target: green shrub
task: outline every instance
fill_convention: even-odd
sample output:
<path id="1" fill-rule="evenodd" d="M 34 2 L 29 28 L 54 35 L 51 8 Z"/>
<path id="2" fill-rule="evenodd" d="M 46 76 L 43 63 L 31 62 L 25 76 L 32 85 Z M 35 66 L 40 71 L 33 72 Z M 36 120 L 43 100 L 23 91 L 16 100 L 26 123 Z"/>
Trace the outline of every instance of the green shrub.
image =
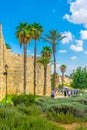
<path id="1" fill-rule="evenodd" d="M 79 126 L 81 127 L 74 129 L 77 130 L 87 130 L 87 127 Z"/>
<path id="2" fill-rule="evenodd" d="M 34 104 L 28 107 L 26 106 L 24 106 L 21 107 L 21 105 L 19 105 L 16 107 L 18 111 L 24 114 L 28 115 L 32 115 L 37 116 L 35 115 L 40 115 L 40 113 L 41 113 L 39 108 L 35 105 Z"/>
<path id="3" fill-rule="evenodd" d="M 32 107 L 31 105 L 31 108 L 25 106 L 22 112 L 21 111 L 19 107 L 20 106 L 14 107 L 15 106 L 11 107 L 2 108 L 3 110 L 4 112 L 5 110 L 5 119 L 4 116 L 1 116 L 0 121 L 0 130 L 37 130 L 35 129 L 40 130 L 64 130 L 66 129 L 57 126 L 53 124 L 46 119 L 36 112 L 32 114 L 32 108 L 34 112 L 34 106 Z M 37 111 L 36 106 L 35 109 Z"/>
<path id="4" fill-rule="evenodd" d="M 27 106 L 28 106 L 32 103 L 34 103 L 35 99 L 35 97 L 34 96 L 30 94 L 31 95 L 24 95 L 14 96 L 12 99 L 13 103 L 15 106 L 19 104 L 19 105 L 23 105 L 23 104 Z"/>
<path id="5" fill-rule="evenodd" d="M 56 118 L 57 123 L 58 122 L 61 122 L 67 124 L 71 124 L 77 121 L 76 120 L 76 119 L 74 115 L 69 113 L 64 114 L 64 112 L 63 114 L 62 112 L 58 114 Z"/>
<path id="6" fill-rule="evenodd" d="M 72 114 L 67 112 L 65 115 L 63 112 L 57 113 L 53 110 L 53 111 L 47 113 L 47 118 L 51 120 L 53 120 L 57 122 L 60 122 L 65 124 L 69 124 L 73 123 L 77 121 L 77 118 Z"/>
<path id="7" fill-rule="evenodd" d="M 10 104 L 12 104 L 12 98 L 17 95 L 8 95 L 7 97 L 9 105 Z M 1 104 L 5 104 L 6 102 L 6 96 L 5 96 L 0 103 Z"/>
<path id="8" fill-rule="evenodd" d="M 51 112 L 47 112 L 47 119 L 52 120 L 54 120 L 54 118 Z"/>
<path id="9" fill-rule="evenodd" d="M 5 118 L 5 109 L 4 108 L 0 108 L 0 118 Z"/>
<path id="10" fill-rule="evenodd" d="M 48 112 L 49 111 L 50 112 L 52 108 L 56 113 L 64 112 L 62 113 L 66 114 L 68 112 L 79 118 L 81 117 L 82 119 L 86 114 L 87 116 L 87 105 L 84 103 L 80 102 L 81 99 L 83 101 L 84 98 L 86 100 L 87 95 L 85 95 L 80 97 L 78 96 L 79 97 L 64 98 L 59 99 L 45 98 L 44 99 L 42 98 L 37 101 L 37 105 L 41 108 L 43 112 Z"/>

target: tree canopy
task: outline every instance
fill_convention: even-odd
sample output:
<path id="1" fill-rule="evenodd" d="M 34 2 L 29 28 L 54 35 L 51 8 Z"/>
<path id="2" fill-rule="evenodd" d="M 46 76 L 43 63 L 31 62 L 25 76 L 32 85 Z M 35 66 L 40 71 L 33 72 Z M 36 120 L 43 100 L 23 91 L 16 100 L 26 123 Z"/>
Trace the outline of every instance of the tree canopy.
<path id="1" fill-rule="evenodd" d="M 72 79 L 71 86 L 74 88 L 83 89 L 87 88 L 87 71 L 85 66 L 84 68 L 78 67 L 75 72 L 74 70 L 72 74 Z"/>
<path id="2" fill-rule="evenodd" d="M 11 49 L 11 46 L 7 43 L 6 42 L 6 47 L 7 49 Z"/>
<path id="3" fill-rule="evenodd" d="M 63 74 L 65 72 L 67 67 L 65 66 L 67 65 L 62 65 L 61 64 L 60 69 Z"/>

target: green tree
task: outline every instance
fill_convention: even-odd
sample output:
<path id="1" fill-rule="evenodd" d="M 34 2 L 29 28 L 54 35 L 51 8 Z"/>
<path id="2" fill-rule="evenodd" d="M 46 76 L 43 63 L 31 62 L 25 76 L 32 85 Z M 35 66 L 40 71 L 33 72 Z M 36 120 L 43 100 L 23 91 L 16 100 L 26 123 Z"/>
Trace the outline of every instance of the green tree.
<path id="1" fill-rule="evenodd" d="M 44 46 L 41 52 L 42 56 L 43 57 L 47 57 L 51 58 L 52 54 L 52 50 L 49 46 L 45 46 L 45 48 Z"/>
<path id="2" fill-rule="evenodd" d="M 43 30 L 42 26 L 38 23 L 34 23 L 31 25 L 32 29 L 32 40 L 33 38 L 35 42 L 34 47 L 34 95 L 36 95 L 36 41 L 39 40 L 43 31 Z"/>
<path id="3" fill-rule="evenodd" d="M 62 75 L 62 91 L 63 93 L 64 81 L 64 74 L 66 70 L 66 65 L 61 65 L 60 68 Z"/>
<path id="4" fill-rule="evenodd" d="M 7 43 L 6 42 L 6 47 L 7 49 L 11 49 L 11 46 Z"/>
<path id="5" fill-rule="evenodd" d="M 54 59 L 54 87 L 55 89 L 56 81 L 56 46 L 59 42 L 60 41 L 66 36 L 61 35 L 63 34 L 61 32 L 60 34 L 57 30 L 56 30 L 49 31 L 49 34 L 46 34 L 44 40 L 46 42 L 48 42 L 52 44 L 53 55 Z"/>
<path id="6" fill-rule="evenodd" d="M 47 46 L 43 47 L 43 48 L 41 52 L 42 56 L 38 61 L 38 63 L 42 64 L 44 67 L 44 86 L 43 95 L 46 95 L 47 81 L 47 67 L 48 65 L 51 61 L 51 57 L 52 51 L 50 47 Z"/>
<path id="7" fill-rule="evenodd" d="M 24 94 L 26 94 L 26 64 L 27 50 L 27 46 L 26 48 L 27 43 L 29 43 L 32 37 L 31 36 L 30 27 L 31 26 L 26 23 L 20 23 L 18 27 L 17 25 L 17 28 L 16 35 L 19 41 L 21 47 L 23 43 L 24 47 Z"/>
<path id="8" fill-rule="evenodd" d="M 83 68 L 79 67 L 75 70 L 77 71 L 73 71 L 72 75 L 71 79 L 72 78 L 71 86 L 74 88 L 83 89 L 87 88 L 87 72 L 86 67 Z"/>

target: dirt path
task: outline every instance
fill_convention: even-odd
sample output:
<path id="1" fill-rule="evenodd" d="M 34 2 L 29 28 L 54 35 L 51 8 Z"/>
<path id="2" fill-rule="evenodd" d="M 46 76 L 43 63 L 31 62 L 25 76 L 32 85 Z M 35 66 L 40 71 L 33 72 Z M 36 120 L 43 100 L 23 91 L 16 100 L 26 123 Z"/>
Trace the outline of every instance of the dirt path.
<path id="1" fill-rule="evenodd" d="M 66 124 L 54 123 L 53 121 L 53 124 L 55 124 L 61 127 L 63 127 L 67 130 L 77 130 L 75 129 L 81 126 L 87 127 L 87 123 L 81 123 L 83 124 L 76 123 L 70 124 Z"/>
<path id="2" fill-rule="evenodd" d="M 50 121 L 51 123 L 57 126 L 65 128 L 67 130 L 76 130 L 76 128 L 78 128 L 82 126 L 82 127 L 86 127 L 87 129 L 87 123 L 79 123 L 67 124 L 60 123 L 52 121 Z M 46 118 L 46 115 L 42 114 L 42 117 Z M 85 130 L 87 130 L 86 128 Z"/>

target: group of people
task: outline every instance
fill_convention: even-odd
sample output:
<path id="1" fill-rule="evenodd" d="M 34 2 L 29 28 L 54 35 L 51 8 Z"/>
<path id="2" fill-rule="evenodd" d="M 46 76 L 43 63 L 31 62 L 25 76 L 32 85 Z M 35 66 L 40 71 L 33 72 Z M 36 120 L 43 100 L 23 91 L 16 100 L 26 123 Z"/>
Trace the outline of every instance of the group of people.
<path id="1" fill-rule="evenodd" d="M 68 90 L 64 90 L 64 96 L 68 96 L 69 97 L 73 95 L 77 95 L 78 94 L 78 90 L 76 89 L 66 89 Z"/>
<path id="2" fill-rule="evenodd" d="M 68 90 L 64 89 L 63 93 L 66 98 L 66 96 L 71 97 L 73 95 L 77 95 L 78 94 L 78 90 L 76 89 L 66 89 Z M 58 89 L 56 88 L 57 89 L 52 89 L 51 93 L 51 97 L 54 97 L 57 92 L 58 94 Z"/>

